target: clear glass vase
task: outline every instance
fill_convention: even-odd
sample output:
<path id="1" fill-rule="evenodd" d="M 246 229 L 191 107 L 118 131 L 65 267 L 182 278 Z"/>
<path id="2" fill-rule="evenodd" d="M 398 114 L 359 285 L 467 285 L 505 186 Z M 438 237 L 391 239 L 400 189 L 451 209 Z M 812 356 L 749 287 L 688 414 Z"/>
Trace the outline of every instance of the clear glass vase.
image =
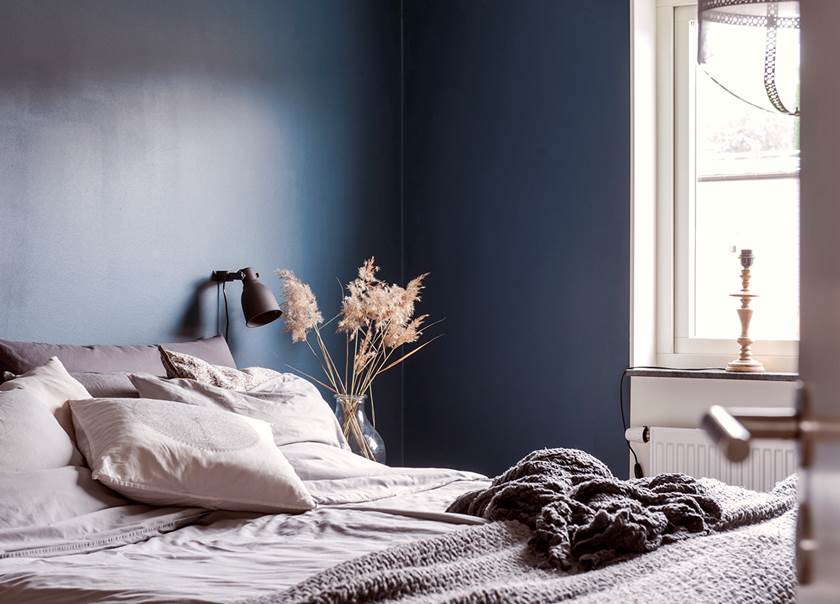
<path id="1" fill-rule="evenodd" d="M 344 435 L 352 451 L 357 454 L 367 458 L 384 464 L 386 459 L 386 452 L 384 440 L 367 418 L 364 409 L 366 395 L 354 395 L 338 394 L 334 396 L 336 401 L 335 412 Z"/>

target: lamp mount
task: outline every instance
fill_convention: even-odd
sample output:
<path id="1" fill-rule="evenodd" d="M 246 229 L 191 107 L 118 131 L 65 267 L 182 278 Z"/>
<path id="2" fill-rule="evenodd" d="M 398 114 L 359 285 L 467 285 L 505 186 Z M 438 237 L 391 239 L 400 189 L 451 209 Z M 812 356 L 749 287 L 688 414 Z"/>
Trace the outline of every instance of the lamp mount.
<path id="1" fill-rule="evenodd" d="M 238 271 L 214 270 L 211 274 L 211 281 L 219 283 L 225 283 L 238 280 L 240 281 L 244 279 L 246 269 L 241 269 Z M 256 273 L 256 277 L 259 278 L 259 273 Z"/>

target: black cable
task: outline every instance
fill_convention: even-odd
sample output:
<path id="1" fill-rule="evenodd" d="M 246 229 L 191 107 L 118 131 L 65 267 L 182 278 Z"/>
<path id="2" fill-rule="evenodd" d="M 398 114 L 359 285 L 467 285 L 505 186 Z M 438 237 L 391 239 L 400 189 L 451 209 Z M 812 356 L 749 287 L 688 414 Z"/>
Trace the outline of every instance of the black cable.
<path id="1" fill-rule="evenodd" d="M 636 478 L 641 478 L 640 474 L 643 474 L 639 460 L 636 453 L 631 445 L 630 440 L 626 438 L 627 423 L 624 408 L 624 385 L 625 379 L 630 368 L 625 368 L 621 375 L 619 387 L 619 395 L 620 411 L 624 438 L 630 452 L 634 458 L 635 462 L 634 467 L 634 474 Z"/>
<path id="2" fill-rule="evenodd" d="M 218 336 L 223 336 L 222 325 L 222 321 L 223 319 L 221 311 L 222 305 L 222 296 L 223 290 L 221 282 L 217 282 L 216 285 L 216 330 Z"/>
<path id="3" fill-rule="evenodd" d="M 624 386 L 625 380 L 629 371 L 639 369 L 669 370 L 682 371 L 699 371 L 722 370 L 724 368 L 716 367 L 690 368 L 680 368 L 660 366 L 632 366 L 624 369 L 621 375 L 619 387 L 619 397 L 620 411 L 625 441 L 635 461 L 634 466 L 634 476 L 641 479 L 644 475 L 643 470 L 636 453 L 626 435 L 626 431 L 628 427 L 624 407 Z"/>
<path id="4" fill-rule="evenodd" d="M 222 282 L 222 290 L 224 302 L 225 316 L 225 340 L 229 342 L 229 318 L 228 301 L 226 293 L 225 282 Z"/>

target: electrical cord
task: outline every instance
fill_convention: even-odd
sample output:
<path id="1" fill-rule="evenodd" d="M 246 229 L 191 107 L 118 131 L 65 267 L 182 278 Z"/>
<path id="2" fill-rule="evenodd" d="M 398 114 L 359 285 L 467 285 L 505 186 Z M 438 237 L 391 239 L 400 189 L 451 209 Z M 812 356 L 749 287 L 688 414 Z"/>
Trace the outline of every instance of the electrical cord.
<path id="1" fill-rule="evenodd" d="M 221 313 L 219 312 L 221 301 L 221 290 L 220 283 L 216 282 L 216 332 L 218 336 L 221 336 Z"/>
<path id="2" fill-rule="evenodd" d="M 640 463 L 637 455 L 630 442 L 626 437 L 626 431 L 628 427 L 624 407 L 624 390 L 625 380 L 629 371 L 639 369 L 668 370 L 700 372 L 698 371 L 723 370 L 723 368 L 719 367 L 685 368 L 680 368 L 660 366 L 632 366 L 624 369 L 622 372 L 619 385 L 619 398 L 620 412 L 624 436 L 628 448 L 634 459 L 634 476 L 641 479 L 644 475 L 643 469 Z"/>
<path id="3" fill-rule="evenodd" d="M 222 281 L 222 292 L 224 301 L 225 317 L 225 340 L 229 342 L 229 320 L 228 301 L 226 293 L 226 283 Z"/>

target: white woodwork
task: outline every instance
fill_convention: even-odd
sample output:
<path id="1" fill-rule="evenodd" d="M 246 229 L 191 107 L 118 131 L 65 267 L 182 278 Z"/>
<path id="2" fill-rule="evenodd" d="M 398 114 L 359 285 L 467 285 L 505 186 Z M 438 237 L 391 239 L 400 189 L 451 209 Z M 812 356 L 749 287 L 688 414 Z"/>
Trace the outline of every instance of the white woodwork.
<path id="1" fill-rule="evenodd" d="M 809 392 L 810 412 L 804 419 L 827 424 L 840 421 L 840 251 L 840 188 L 838 182 L 840 159 L 840 80 L 837 69 L 837 58 L 840 54 L 840 4 L 835 0 L 801 0 L 802 33 L 801 116 L 801 254 L 800 283 L 801 325 L 800 374 Z M 801 474 L 801 497 L 810 504 L 816 546 L 813 570 L 814 583 L 801 588 L 798 601 L 806 603 L 840 602 L 840 508 L 840 434 L 835 434 L 833 439 L 818 439 L 814 449 L 812 467 Z"/>
<path id="2" fill-rule="evenodd" d="M 630 0 L 631 30 L 631 208 L 631 308 L 630 365 L 649 365 L 655 363 L 656 347 L 656 100 L 656 0 Z"/>

